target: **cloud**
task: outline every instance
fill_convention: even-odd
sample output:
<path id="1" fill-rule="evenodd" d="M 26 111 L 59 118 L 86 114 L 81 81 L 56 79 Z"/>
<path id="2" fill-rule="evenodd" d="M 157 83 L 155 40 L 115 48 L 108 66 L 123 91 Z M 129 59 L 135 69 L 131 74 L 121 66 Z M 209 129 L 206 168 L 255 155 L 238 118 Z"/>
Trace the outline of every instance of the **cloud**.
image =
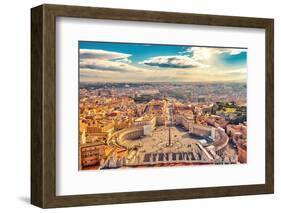
<path id="1" fill-rule="evenodd" d="M 193 52 L 192 53 L 192 59 L 196 61 L 206 61 L 210 59 L 213 55 L 217 53 L 217 49 L 212 48 L 198 47 L 190 47 L 192 48 L 188 48 L 187 53 Z"/>
<path id="2" fill-rule="evenodd" d="M 129 71 L 131 68 L 131 66 L 126 63 L 113 61 L 101 60 L 96 60 L 93 59 L 89 60 L 84 60 L 80 61 L 80 69 L 94 69 L 106 71 L 121 71 L 119 72 L 125 71 Z"/>
<path id="3" fill-rule="evenodd" d="M 233 67 L 220 65 L 218 62 L 219 57 L 213 57 L 223 53 L 227 53 L 230 55 L 236 55 L 246 50 L 223 48 L 207 48 L 193 47 L 188 50 L 190 54 L 182 55 L 159 56 L 148 58 L 138 63 L 148 66 L 141 66 L 130 61 L 130 56 L 132 55 L 118 52 L 93 49 L 89 50 L 84 49 L 80 49 L 80 81 L 83 82 L 198 82 L 229 81 L 245 81 L 246 77 L 246 68 L 242 70 L 238 70 Z M 161 71 L 157 69 L 161 67 Z"/>
<path id="4" fill-rule="evenodd" d="M 210 60 L 220 54 L 227 53 L 225 54 L 233 55 L 237 55 L 243 52 L 246 52 L 246 49 L 230 48 L 221 48 L 203 47 L 190 47 L 192 48 L 187 48 L 186 53 L 192 53 L 192 59 L 194 59 L 196 61 L 206 61 Z"/>
<path id="5" fill-rule="evenodd" d="M 231 55 L 237 55 L 243 52 L 247 52 L 246 51 L 245 49 L 231 49 L 231 50 L 227 52 Z"/>
<path id="6" fill-rule="evenodd" d="M 247 50 L 245 49 L 223 48 L 196 47 L 190 47 L 185 50 L 186 55 L 164 56 L 158 56 L 150 58 L 141 62 L 138 63 L 156 67 L 165 68 L 197 68 L 195 67 L 205 68 L 209 67 L 213 65 L 217 66 L 219 63 L 218 59 L 218 55 L 225 53 L 229 54 L 230 55 L 237 55 Z"/>
<path id="7" fill-rule="evenodd" d="M 80 58 L 83 59 L 100 59 L 105 60 L 122 59 L 126 59 L 130 57 L 131 56 L 130 54 L 126 54 L 112 51 L 108 51 L 95 49 L 80 49 Z"/>
<path id="8" fill-rule="evenodd" d="M 225 53 L 231 55 L 237 55 L 239 54 L 247 51 L 246 49 L 230 48 L 217 48 L 217 54 L 221 54 Z"/>
<path id="9" fill-rule="evenodd" d="M 203 67 L 204 65 L 198 62 L 187 56 L 156 56 L 138 63 L 142 64 L 146 64 L 145 65 L 161 67 L 166 68 L 186 68 Z"/>
<path id="10" fill-rule="evenodd" d="M 118 52 L 101 50 L 95 49 L 80 49 L 80 69 L 96 70 L 105 71 L 114 71 L 121 72 L 136 71 L 138 70 L 134 67 L 130 65 L 131 61 L 129 58 L 132 55 Z"/>
<path id="11" fill-rule="evenodd" d="M 119 59 L 113 60 L 119 62 L 128 63 L 128 64 L 133 62 L 129 59 L 127 58 L 123 58 Z"/>

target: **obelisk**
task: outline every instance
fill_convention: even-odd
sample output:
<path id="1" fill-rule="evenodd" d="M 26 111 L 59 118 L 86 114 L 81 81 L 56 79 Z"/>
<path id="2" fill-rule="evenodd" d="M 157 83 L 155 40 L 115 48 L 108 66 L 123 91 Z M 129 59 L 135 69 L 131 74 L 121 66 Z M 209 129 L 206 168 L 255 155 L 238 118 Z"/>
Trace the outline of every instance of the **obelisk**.
<path id="1" fill-rule="evenodd" d="M 169 141 L 168 146 L 171 146 L 171 129 L 169 125 Z"/>

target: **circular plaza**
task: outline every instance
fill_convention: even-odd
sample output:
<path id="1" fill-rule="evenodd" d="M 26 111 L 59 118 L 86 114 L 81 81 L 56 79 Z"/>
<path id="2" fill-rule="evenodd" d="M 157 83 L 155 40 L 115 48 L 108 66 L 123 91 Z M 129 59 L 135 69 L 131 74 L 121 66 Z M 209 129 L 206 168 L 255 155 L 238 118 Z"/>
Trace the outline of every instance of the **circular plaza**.
<path id="1" fill-rule="evenodd" d="M 180 127 L 172 126 L 174 127 L 158 126 L 160 127 L 156 127 L 154 131 L 152 132 L 151 136 L 147 135 L 146 136 L 142 135 L 137 139 L 130 140 L 128 139 L 123 141 L 122 144 L 123 145 L 129 149 L 133 149 L 137 147 L 141 150 L 139 151 L 148 152 L 157 152 L 164 151 L 166 152 L 185 151 L 189 148 L 191 144 L 195 144 L 199 142 L 197 140 L 190 136 L 190 135 L 184 128 Z"/>
<path id="2" fill-rule="evenodd" d="M 140 135 L 134 135 L 133 139 L 127 139 L 119 141 L 119 145 L 121 145 L 132 152 L 128 159 L 127 166 L 151 166 L 160 164 L 165 165 L 182 163 L 186 164 L 205 163 L 212 163 L 213 158 L 205 149 L 200 142 L 199 137 L 193 137 L 184 127 L 178 126 L 158 126 L 152 131 L 150 135 L 138 134 Z"/>

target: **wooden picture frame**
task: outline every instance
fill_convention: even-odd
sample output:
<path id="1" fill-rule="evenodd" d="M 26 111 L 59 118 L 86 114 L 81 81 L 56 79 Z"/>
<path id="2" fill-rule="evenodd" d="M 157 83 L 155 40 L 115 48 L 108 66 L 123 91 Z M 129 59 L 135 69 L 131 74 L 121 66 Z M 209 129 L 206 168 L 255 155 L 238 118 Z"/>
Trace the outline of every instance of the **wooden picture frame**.
<path id="1" fill-rule="evenodd" d="M 261 194 L 274 193 L 274 23 L 273 19 L 256 18 L 225 16 L 192 14 L 148 11 L 71 6 L 56 5 L 42 5 L 31 9 L 31 204 L 44 208 L 92 205 L 139 202 L 173 200 L 197 198 Z M 265 29 L 266 39 L 266 122 L 266 151 L 265 184 L 200 188 L 151 191 L 113 193 L 80 195 L 56 196 L 56 65 L 56 17 L 88 18 L 118 20 L 152 22 L 220 26 L 258 28 Z"/>

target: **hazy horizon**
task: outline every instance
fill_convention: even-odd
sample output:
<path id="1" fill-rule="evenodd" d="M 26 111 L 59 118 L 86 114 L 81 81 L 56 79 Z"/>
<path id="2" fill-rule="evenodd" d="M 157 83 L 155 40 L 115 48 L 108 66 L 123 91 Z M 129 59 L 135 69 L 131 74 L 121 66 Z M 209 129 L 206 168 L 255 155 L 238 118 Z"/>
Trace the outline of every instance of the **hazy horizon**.
<path id="1" fill-rule="evenodd" d="M 80 82 L 80 85 L 103 84 L 245 84 L 246 86 L 247 82 Z"/>

